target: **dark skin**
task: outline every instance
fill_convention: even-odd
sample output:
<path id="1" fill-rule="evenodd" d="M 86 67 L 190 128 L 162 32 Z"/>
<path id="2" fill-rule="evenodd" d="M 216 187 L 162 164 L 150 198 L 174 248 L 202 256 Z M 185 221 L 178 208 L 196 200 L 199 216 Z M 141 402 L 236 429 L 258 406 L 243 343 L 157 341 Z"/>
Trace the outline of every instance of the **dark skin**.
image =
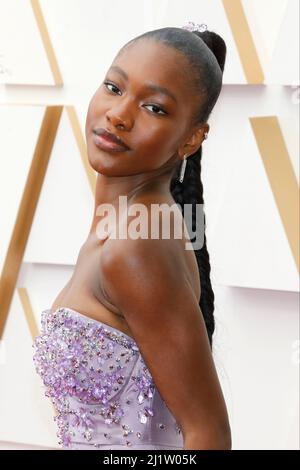
<path id="1" fill-rule="evenodd" d="M 144 39 L 127 48 L 115 58 L 103 81 L 92 98 L 88 110 L 85 128 L 89 163 L 98 172 L 93 219 L 87 239 L 80 251 L 73 276 L 55 300 L 51 308 L 69 307 L 103 323 L 110 325 L 134 338 L 162 397 L 182 428 L 185 449 L 231 449 L 231 438 L 227 410 L 211 352 L 202 314 L 199 307 L 200 291 L 199 273 L 194 251 L 185 249 L 186 239 L 130 239 L 99 238 L 95 230 L 100 217 L 96 215 L 96 208 L 102 203 L 110 203 L 118 210 L 118 195 L 127 195 L 127 204 L 142 203 L 150 210 L 151 203 L 175 205 L 169 189 L 172 172 L 175 164 L 199 148 L 209 127 L 208 123 L 192 127 L 192 113 L 195 105 L 186 60 L 180 53 L 165 45 Z M 111 153 L 100 149 L 94 144 L 92 130 L 96 127 L 102 127 L 119 136 L 130 148 L 129 152 Z M 175 99 L 144 87 L 148 81 L 166 88 L 174 95 Z M 127 228 L 131 220 L 128 216 L 120 222 Z M 120 69 L 128 75 L 126 80 Z"/>

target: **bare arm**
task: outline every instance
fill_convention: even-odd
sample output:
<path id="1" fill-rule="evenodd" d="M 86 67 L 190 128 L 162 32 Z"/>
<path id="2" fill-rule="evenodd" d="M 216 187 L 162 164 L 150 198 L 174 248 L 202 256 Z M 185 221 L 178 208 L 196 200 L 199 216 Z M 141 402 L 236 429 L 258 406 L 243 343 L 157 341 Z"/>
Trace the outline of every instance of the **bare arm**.
<path id="1" fill-rule="evenodd" d="M 213 360 L 203 317 L 193 291 L 185 276 L 185 269 L 178 253 L 178 243 L 174 240 L 135 239 L 109 241 L 110 249 L 104 251 L 101 261 L 101 270 L 103 274 L 103 287 L 114 304 L 122 311 L 138 345 L 144 360 L 162 397 L 182 429 L 185 449 L 231 449 L 230 428 L 224 399 Z"/>

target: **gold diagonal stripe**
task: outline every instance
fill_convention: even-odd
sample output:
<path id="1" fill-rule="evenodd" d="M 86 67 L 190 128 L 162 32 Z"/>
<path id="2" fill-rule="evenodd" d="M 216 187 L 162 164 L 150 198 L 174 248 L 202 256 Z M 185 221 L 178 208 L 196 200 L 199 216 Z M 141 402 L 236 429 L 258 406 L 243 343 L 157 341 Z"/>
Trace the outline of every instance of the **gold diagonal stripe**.
<path id="1" fill-rule="evenodd" d="M 88 161 L 87 151 L 86 146 L 81 129 L 78 117 L 74 106 L 66 106 L 67 111 L 71 125 L 80 153 L 81 157 L 84 167 L 93 195 L 95 195 L 96 185 L 96 176 L 95 172 L 90 165 Z"/>
<path id="2" fill-rule="evenodd" d="M 296 177 L 291 162 L 285 142 L 278 120 L 277 116 L 267 116 L 265 117 L 256 117 L 250 118 L 250 121 L 262 159 L 270 184 L 274 197 L 293 256 L 299 272 L 299 189 Z"/>
<path id="3" fill-rule="evenodd" d="M 61 106 L 51 106 L 46 108 L 40 131 L 22 197 L 8 249 L 6 255 L 0 279 L 0 338 L 2 336 L 15 288 L 21 264 L 31 228 L 32 223 L 38 201 L 43 183 L 59 123 L 63 107 Z"/>
<path id="4" fill-rule="evenodd" d="M 17 288 L 18 292 L 22 305 L 27 323 L 33 340 L 38 334 L 39 336 L 39 332 L 30 301 L 26 288 Z"/>
<path id="5" fill-rule="evenodd" d="M 41 37 L 50 67 L 53 75 L 55 85 L 59 86 L 63 86 L 63 81 L 52 44 L 50 38 L 40 5 L 38 0 L 31 0 L 31 4 L 33 12 L 34 13 Z"/>
<path id="6" fill-rule="evenodd" d="M 251 33 L 243 7 L 241 0 L 223 0 L 223 4 L 232 32 L 238 51 L 247 82 L 250 84 L 262 84 L 264 81 L 264 74 Z"/>

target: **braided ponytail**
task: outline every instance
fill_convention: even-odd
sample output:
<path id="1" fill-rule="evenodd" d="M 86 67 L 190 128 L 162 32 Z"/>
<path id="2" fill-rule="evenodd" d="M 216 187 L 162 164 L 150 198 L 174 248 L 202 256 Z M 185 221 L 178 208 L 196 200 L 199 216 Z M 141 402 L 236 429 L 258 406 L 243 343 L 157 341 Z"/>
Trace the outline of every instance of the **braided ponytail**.
<path id="1" fill-rule="evenodd" d="M 202 146 L 194 154 L 187 158 L 187 163 L 183 183 L 178 182 L 181 164 L 176 168 L 172 178 L 170 187 L 171 193 L 175 201 L 183 210 L 184 204 L 192 204 L 192 229 L 195 230 L 196 224 L 195 220 L 196 214 L 196 204 L 204 204 L 203 191 L 203 185 L 201 179 L 201 168 Z M 211 283 L 210 276 L 211 269 L 209 255 L 207 248 L 205 230 L 205 213 L 204 216 L 204 242 L 202 248 L 194 250 L 198 266 L 200 281 L 201 292 L 199 304 L 205 323 L 211 348 L 212 348 L 212 337 L 215 329 L 214 308 L 214 300 L 215 298 Z M 215 55 L 221 70 L 223 73 L 226 53 L 226 47 L 222 38 L 215 33 L 207 30 L 203 32 L 193 31 L 194 34 L 201 38 Z M 202 121 L 206 121 L 216 100 L 214 95 L 207 100 L 207 106 L 206 115 L 201 118 Z"/>
<path id="2" fill-rule="evenodd" d="M 200 176 L 201 172 L 201 166 L 202 146 L 198 151 L 188 158 L 183 182 L 181 183 L 178 181 L 180 169 L 180 164 L 172 178 L 170 187 L 171 193 L 175 201 L 183 210 L 184 204 L 192 204 L 192 229 L 194 232 L 196 225 L 196 204 L 204 204 L 203 195 L 203 187 Z M 210 344 L 212 348 L 212 337 L 215 327 L 214 314 L 214 294 L 210 279 L 210 267 L 209 256 L 206 245 L 205 226 L 204 226 L 204 243 L 201 249 L 195 249 L 195 254 L 199 271 L 201 292 L 199 305 L 204 318 Z M 205 213 L 204 215 L 204 223 L 205 225 Z"/>

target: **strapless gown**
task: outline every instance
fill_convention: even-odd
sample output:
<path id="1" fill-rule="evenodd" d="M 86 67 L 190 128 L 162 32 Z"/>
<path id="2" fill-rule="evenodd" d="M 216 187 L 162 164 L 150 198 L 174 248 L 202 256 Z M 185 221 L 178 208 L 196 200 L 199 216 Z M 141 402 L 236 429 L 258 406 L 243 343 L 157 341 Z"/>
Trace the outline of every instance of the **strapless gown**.
<path id="1" fill-rule="evenodd" d="M 41 319 L 41 334 L 34 339 L 33 346 L 34 350 L 33 359 L 36 370 L 42 379 L 46 396 L 50 398 L 58 414 L 54 418 L 58 428 L 57 436 L 63 449 L 87 449 L 91 450 L 106 449 L 184 449 L 182 431 L 157 389 L 136 342 L 129 336 L 111 326 L 90 318 L 70 308 L 44 309 Z"/>

